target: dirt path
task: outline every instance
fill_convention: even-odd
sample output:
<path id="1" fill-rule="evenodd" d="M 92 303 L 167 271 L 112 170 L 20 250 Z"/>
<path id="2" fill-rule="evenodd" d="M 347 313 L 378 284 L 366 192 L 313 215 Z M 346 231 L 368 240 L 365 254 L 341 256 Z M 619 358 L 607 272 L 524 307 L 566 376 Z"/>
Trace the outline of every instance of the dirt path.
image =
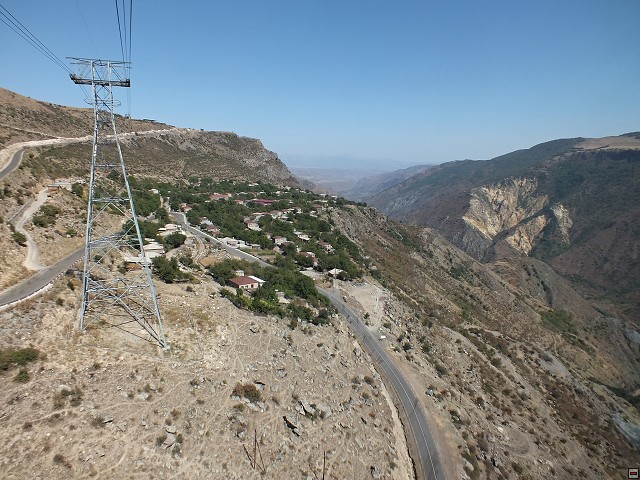
<path id="1" fill-rule="evenodd" d="M 15 224 L 15 227 L 17 231 L 25 235 L 27 239 L 27 252 L 25 260 L 22 263 L 25 268 L 32 271 L 36 271 L 45 268 L 40 262 L 40 253 L 37 245 L 30 233 L 24 228 L 24 224 L 31 219 L 34 213 L 39 210 L 41 206 L 45 203 L 48 197 L 47 188 L 43 188 L 38 194 L 35 201 L 28 206 L 21 214 Z"/>

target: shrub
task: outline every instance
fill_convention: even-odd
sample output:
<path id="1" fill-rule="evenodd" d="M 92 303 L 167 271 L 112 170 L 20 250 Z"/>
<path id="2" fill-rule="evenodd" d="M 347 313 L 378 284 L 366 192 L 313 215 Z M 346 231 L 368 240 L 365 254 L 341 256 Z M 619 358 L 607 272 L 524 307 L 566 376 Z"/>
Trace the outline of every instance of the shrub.
<path id="1" fill-rule="evenodd" d="M 176 248 L 185 243 L 186 237 L 185 235 L 178 232 L 175 232 L 163 238 L 163 244 L 166 250 L 168 251 L 174 248 Z"/>
<path id="2" fill-rule="evenodd" d="M 245 398 L 252 402 L 256 402 L 261 399 L 261 395 L 255 384 L 250 383 L 248 384 L 243 384 L 237 383 L 232 392 L 232 396 L 244 397 Z"/>
<path id="3" fill-rule="evenodd" d="M 24 234 L 21 233 L 16 231 L 12 235 L 12 239 L 21 246 L 26 246 L 27 238 Z"/>
<path id="4" fill-rule="evenodd" d="M 445 366 L 438 362 L 437 364 L 436 362 L 435 368 L 437 372 L 440 376 L 443 376 L 447 374 L 447 370 Z"/>
<path id="5" fill-rule="evenodd" d="M 60 211 L 58 207 L 50 205 L 43 205 L 37 215 L 33 215 L 32 223 L 36 226 L 43 227 L 47 227 L 55 224 L 56 218 Z"/>
<path id="6" fill-rule="evenodd" d="M 83 189 L 82 184 L 78 183 L 74 183 L 71 187 L 71 192 L 75 195 L 79 197 L 82 197 L 83 193 Z"/>
<path id="7" fill-rule="evenodd" d="M 152 259 L 153 271 L 161 280 L 167 283 L 171 283 L 179 281 L 185 281 L 193 277 L 189 274 L 185 273 L 180 270 L 177 259 L 174 256 L 170 261 L 164 256 L 159 256 Z"/>
<path id="8" fill-rule="evenodd" d="M 22 349 L 12 349 L 0 350 L 0 371 L 7 371 L 12 365 L 16 364 L 20 366 L 23 366 L 38 359 L 40 353 L 37 349 L 31 348 L 26 348 Z"/>
<path id="9" fill-rule="evenodd" d="M 14 382 L 24 383 L 28 382 L 30 378 L 30 376 L 26 368 L 22 367 L 19 371 L 14 378 Z"/>
<path id="10" fill-rule="evenodd" d="M 573 334 L 577 333 L 571 313 L 560 309 L 556 309 L 549 311 L 540 313 L 543 323 L 559 331 Z"/>

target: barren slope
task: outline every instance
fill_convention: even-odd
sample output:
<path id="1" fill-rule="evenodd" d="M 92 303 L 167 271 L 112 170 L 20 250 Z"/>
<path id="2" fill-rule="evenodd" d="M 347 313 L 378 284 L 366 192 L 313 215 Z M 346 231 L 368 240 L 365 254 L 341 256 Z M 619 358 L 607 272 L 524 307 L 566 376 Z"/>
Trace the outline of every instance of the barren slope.
<path id="1" fill-rule="evenodd" d="M 519 265 L 504 261 L 496 263 L 492 272 L 427 228 L 415 234 L 371 210 L 355 208 L 336 212 L 335 222 L 368 252 L 379 276 L 395 301 L 386 303 L 382 321 L 374 303 L 361 304 L 379 330 L 406 361 L 406 370 L 422 388 L 425 405 L 448 416 L 452 439 L 465 459 L 461 461 L 471 478 L 481 478 L 480 470 L 504 479 L 527 475 L 532 478 L 572 478 L 579 473 L 586 478 L 610 478 L 623 473 L 630 458 L 640 461 L 636 444 L 621 431 L 619 412 L 631 423 L 640 426 L 640 412 L 628 403 L 638 382 L 640 336 L 632 325 L 611 319 L 593 309 L 566 282 L 542 262 Z M 563 309 L 572 313 L 566 325 L 552 316 Z"/>
<path id="2" fill-rule="evenodd" d="M 35 346 L 47 357 L 28 368 L 30 379 L 26 383 L 12 382 L 17 370 L 0 373 L 3 389 L 2 441 L 3 478 L 50 477 L 150 478 L 311 478 L 322 475 L 323 451 L 326 455 L 326 479 L 370 479 L 372 471 L 385 478 L 409 479 L 411 468 L 398 419 L 380 379 L 356 341 L 339 318 L 326 327 L 307 326 L 291 331 L 284 320 L 250 315 L 216 294 L 218 288 L 212 281 L 196 285 L 193 293 L 185 292 L 184 287 L 160 285 L 161 305 L 172 350 L 164 355 L 145 342 L 112 330 L 91 330 L 84 336 L 72 330 L 80 288 L 68 289 L 69 276 L 56 282 L 55 288 L 35 302 L 26 303 L 0 315 L 3 345 Z M 231 395 L 237 384 L 254 386 L 260 398 L 252 401 Z M 254 470 L 254 450 L 260 456 Z M 257 434 L 259 450 L 253 445 Z M 297 427 L 294 433 L 287 422 Z"/>

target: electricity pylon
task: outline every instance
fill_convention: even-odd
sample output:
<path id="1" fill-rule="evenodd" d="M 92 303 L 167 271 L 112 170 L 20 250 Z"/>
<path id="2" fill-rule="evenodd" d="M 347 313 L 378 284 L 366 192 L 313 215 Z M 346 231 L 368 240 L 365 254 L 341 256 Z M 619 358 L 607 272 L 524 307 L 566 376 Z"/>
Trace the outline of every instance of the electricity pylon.
<path id="1" fill-rule="evenodd" d="M 78 72 L 69 76 L 75 84 L 92 86 L 92 97 L 86 101 L 93 106 L 94 116 L 93 144 L 89 187 L 81 312 L 78 327 L 83 331 L 92 324 L 113 326 L 144 339 L 156 342 L 163 348 L 167 347 L 155 290 L 153 285 L 149 259 L 145 253 L 144 244 L 135 208 L 115 121 L 113 87 L 131 87 L 128 72 L 131 65 L 127 62 L 77 58 L 72 58 Z M 136 268 L 130 270 L 125 263 L 126 257 Z"/>

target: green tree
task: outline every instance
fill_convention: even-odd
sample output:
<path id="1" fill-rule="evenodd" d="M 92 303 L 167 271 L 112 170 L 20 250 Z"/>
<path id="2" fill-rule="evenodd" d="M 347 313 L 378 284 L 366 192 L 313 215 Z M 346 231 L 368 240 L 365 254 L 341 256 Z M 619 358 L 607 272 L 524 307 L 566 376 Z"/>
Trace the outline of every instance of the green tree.
<path id="1" fill-rule="evenodd" d="M 82 184 L 78 183 L 74 183 L 71 188 L 71 192 L 75 195 L 79 197 L 82 197 L 83 195 L 83 188 Z"/>
<path id="2" fill-rule="evenodd" d="M 177 259 L 175 257 L 169 260 L 164 256 L 159 256 L 152 259 L 153 272 L 163 281 L 166 283 L 172 283 L 189 279 L 191 276 L 185 273 L 180 270 Z"/>
<path id="3" fill-rule="evenodd" d="M 169 220 L 169 216 L 167 210 L 163 207 L 159 207 L 155 212 L 155 217 L 159 224 L 163 226 L 170 221 Z"/>
<path id="4" fill-rule="evenodd" d="M 165 247 L 167 251 L 180 246 L 184 243 L 186 239 L 185 235 L 178 232 L 174 232 L 167 236 L 162 238 L 162 242 Z"/>

